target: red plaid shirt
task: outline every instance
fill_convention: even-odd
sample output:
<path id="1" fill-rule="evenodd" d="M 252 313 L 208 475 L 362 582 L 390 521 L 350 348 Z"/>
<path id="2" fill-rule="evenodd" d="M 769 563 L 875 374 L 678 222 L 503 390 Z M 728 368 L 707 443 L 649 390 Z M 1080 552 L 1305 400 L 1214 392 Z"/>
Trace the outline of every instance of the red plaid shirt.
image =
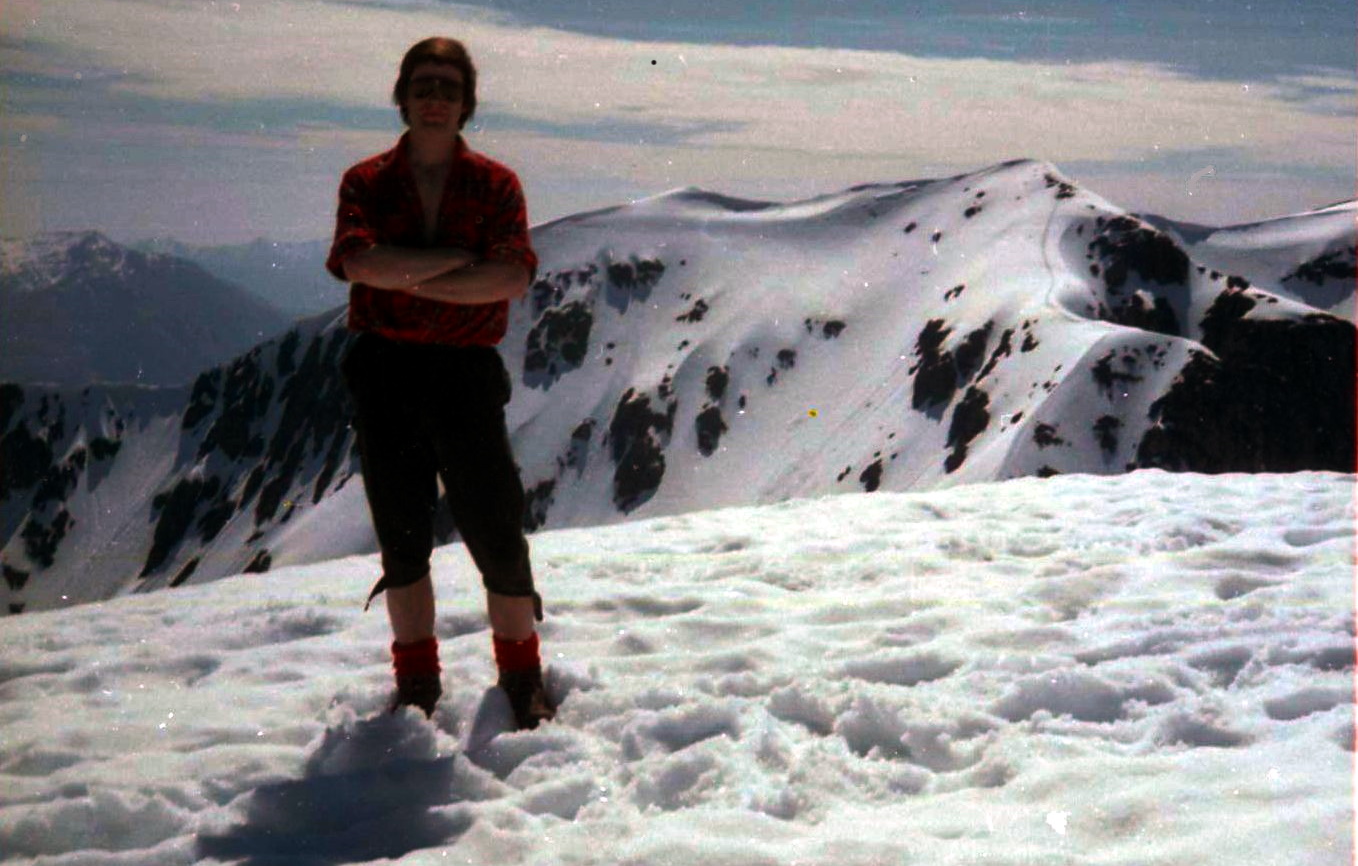
<path id="1" fill-rule="evenodd" d="M 535 276 L 538 260 L 530 242 L 524 198 L 519 180 L 509 168 L 469 149 L 460 135 L 455 146 L 453 162 L 443 193 L 433 247 L 460 247 L 486 260 L 521 263 Z M 407 132 L 392 150 L 370 157 L 348 169 L 341 182 L 335 236 L 325 267 L 338 278 L 346 280 L 342 265 L 349 256 L 377 245 L 424 247 L 424 216 L 408 154 Z M 347 328 L 357 332 L 372 332 L 395 340 L 465 346 L 498 344 L 507 331 L 508 301 L 479 304 L 453 304 L 352 283 Z"/>

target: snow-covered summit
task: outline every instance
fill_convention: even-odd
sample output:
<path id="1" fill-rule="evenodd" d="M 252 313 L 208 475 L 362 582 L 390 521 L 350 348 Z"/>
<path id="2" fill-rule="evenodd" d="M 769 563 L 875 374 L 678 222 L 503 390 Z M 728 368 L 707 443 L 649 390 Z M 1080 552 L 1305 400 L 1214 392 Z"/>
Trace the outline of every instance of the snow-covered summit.
<path id="1" fill-rule="evenodd" d="M 47 290 L 72 277 L 91 270 L 119 271 L 126 266 L 128 251 L 97 231 L 58 231 L 44 233 L 25 239 L 0 239 L 0 278 L 5 280 L 8 288 L 14 291 L 27 292 Z"/>

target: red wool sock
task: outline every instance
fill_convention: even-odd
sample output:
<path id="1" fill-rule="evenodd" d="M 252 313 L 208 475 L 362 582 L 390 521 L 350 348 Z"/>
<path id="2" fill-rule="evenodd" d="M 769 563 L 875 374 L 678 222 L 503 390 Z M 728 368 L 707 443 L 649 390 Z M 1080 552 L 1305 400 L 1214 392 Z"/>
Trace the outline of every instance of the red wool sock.
<path id="1" fill-rule="evenodd" d="M 392 649 L 395 672 L 398 677 L 415 674 L 437 674 L 442 671 L 439 663 L 437 638 L 432 637 L 427 639 L 407 644 L 393 642 Z"/>
<path id="2" fill-rule="evenodd" d="M 539 636 L 535 632 L 529 638 L 520 641 L 510 640 L 493 635 L 494 655 L 497 666 L 500 671 L 507 672 L 526 670 L 541 667 Z"/>

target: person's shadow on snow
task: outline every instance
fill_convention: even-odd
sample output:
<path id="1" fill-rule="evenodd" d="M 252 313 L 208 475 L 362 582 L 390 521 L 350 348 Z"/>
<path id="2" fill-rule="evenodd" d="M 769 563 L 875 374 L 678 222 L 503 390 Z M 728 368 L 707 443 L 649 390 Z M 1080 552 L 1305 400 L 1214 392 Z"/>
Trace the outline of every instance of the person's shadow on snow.
<path id="1" fill-rule="evenodd" d="M 307 761 L 301 779 L 264 784 L 248 794 L 243 822 L 219 833 L 199 832 L 198 856 L 262 866 L 285 863 L 294 866 L 324 866 L 400 857 L 412 851 L 449 843 L 464 833 L 474 820 L 469 808 L 460 804 L 453 756 L 438 757 L 432 726 L 412 710 L 361 719 L 350 718 L 327 729 Z"/>

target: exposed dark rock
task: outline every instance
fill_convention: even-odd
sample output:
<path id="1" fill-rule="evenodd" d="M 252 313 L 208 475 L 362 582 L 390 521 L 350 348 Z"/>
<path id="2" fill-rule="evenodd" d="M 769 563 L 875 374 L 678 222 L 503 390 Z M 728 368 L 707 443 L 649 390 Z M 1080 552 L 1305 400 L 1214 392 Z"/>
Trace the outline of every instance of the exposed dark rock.
<path id="1" fill-rule="evenodd" d="M 1040 423 L 1035 426 L 1033 436 L 1034 442 L 1041 448 L 1068 444 L 1057 434 L 1058 426 L 1044 423 Z"/>
<path id="2" fill-rule="evenodd" d="M 707 303 L 703 300 L 699 298 L 689 312 L 676 317 L 676 321 L 683 323 L 696 323 L 701 321 L 709 309 Z"/>
<path id="3" fill-rule="evenodd" d="M 942 345 L 951 331 L 942 319 L 933 319 L 926 323 L 916 340 L 915 355 L 919 360 L 910 370 L 915 376 L 912 395 L 912 406 L 916 411 L 926 407 L 946 405 L 951 401 L 957 386 L 956 370 L 951 353 L 942 350 Z"/>
<path id="4" fill-rule="evenodd" d="M 539 316 L 548 308 L 560 304 L 569 290 L 576 284 L 587 285 L 598 272 L 598 265 L 591 264 L 580 269 L 557 272 L 548 272 L 534 283 L 529 293 L 534 316 Z"/>
<path id="5" fill-rule="evenodd" d="M 863 470 L 858 479 L 863 486 L 865 491 L 870 493 L 876 491 L 880 486 L 884 467 L 882 462 L 879 458 Z"/>
<path id="6" fill-rule="evenodd" d="M 1202 321 L 1203 343 L 1215 356 L 1196 351 L 1168 391 L 1149 408 L 1153 425 L 1138 445 L 1136 465 L 1197 472 L 1285 472 L 1310 470 L 1355 471 L 1354 324 L 1322 313 L 1295 320 L 1264 320 L 1245 317 L 1256 303 L 1239 290 L 1226 290 L 1219 296 Z"/>
<path id="7" fill-rule="evenodd" d="M 198 521 L 197 525 L 202 543 L 207 544 L 214 540 L 235 513 L 237 506 L 233 501 L 226 499 L 211 504 Z"/>
<path id="8" fill-rule="evenodd" d="M 1358 277 L 1358 247 L 1350 246 L 1325 253 L 1299 265 L 1297 269 L 1283 278 L 1283 284 L 1294 281 L 1308 283 L 1319 286 L 1330 280 L 1347 281 L 1346 289 L 1351 292 L 1353 288 L 1352 282 Z"/>
<path id="9" fill-rule="evenodd" d="M 777 357 L 777 367 L 770 368 L 770 372 L 766 378 L 766 384 L 771 386 L 777 381 L 778 375 L 780 370 L 785 371 L 795 367 L 796 355 L 795 350 L 789 349 L 783 349 L 778 352 Z"/>
<path id="10" fill-rule="evenodd" d="M 808 334 L 814 333 L 817 324 L 821 324 L 821 337 L 826 340 L 839 338 L 846 326 L 844 322 L 839 320 L 832 320 L 821 323 L 810 318 L 804 319 L 804 326 Z"/>
<path id="11" fill-rule="evenodd" d="M 25 551 L 30 558 L 46 569 L 53 564 L 56 552 L 67 532 L 74 526 L 74 521 L 64 506 L 57 511 L 50 523 L 44 522 L 36 512 L 30 514 L 21 534 L 25 544 Z"/>
<path id="12" fill-rule="evenodd" d="M 194 383 L 188 406 L 185 411 L 181 425 L 182 429 L 189 430 L 196 428 L 201 421 L 210 415 L 215 407 L 222 377 L 222 369 L 216 368 L 199 375 Z"/>
<path id="13" fill-rule="evenodd" d="M 0 434 L 7 432 L 13 419 L 24 401 L 23 390 L 20 385 L 11 383 L 0 384 Z"/>
<path id="14" fill-rule="evenodd" d="M 29 430 L 26 421 L 22 419 L 0 439 L 0 465 L 4 465 L 0 477 L 0 498 L 8 498 L 15 491 L 30 489 L 52 471 L 54 456 L 46 438 L 32 434 Z"/>
<path id="15" fill-rule="evenodd" d="M 242 573 L 266 573 L 271 567 L 271 556 L 267 550 L 260 550 L 256 554 L 246 566 Z"/>
<path id="16" fill-rule="evenodd" d="M 594 315 L 587 304 L 576 301 L 563 306 L 546 310 L 527 336 L 524 360 L 524 380 L 531 386 L 549 388 L 565 373 L 579 368 L 586 359 Z"/>
<path id="17" fill-rule="evenodd" d="M 272 400 L 274 391 L 274 378 L 263 370 L 259 362 L 259 352 L 255 351 L 239 359 L 227 368 L 221 401 L 222 409 L 201 443 L 198 453 L 200 459 L 218 450 L 231 460 L 262 456 L 262 451 L 255 450 L 261 443 L 252 434 L 252 427 L 264 417 Z"/>
<path id="18" fill-rule="evenodd" d="M 1074 185 L 1060 180 L 1050 173 L 1045 176 L 1047 189 L 1056 188 L 1057 192 L 1055 196 L 1056 200 L 1068 199 L 1074 197 L 1075 193 L 1075 189 Z"/>
<path id="19" fill-rule="evenodd" d="M 1105 284 L 1112 293 L 1125 285 L 1130 274 L 1134 272 L 1143 280 L 1163 285 L 1187 283 L 1189 264 L 1188 257 L 1169 236 L 1129 216 L 1118 216 L 1109 220 L 1090 243 L 1090 248 L 1103 262 Z"/>
<path id="20" fill-rule="evenodd" d="M 31 508 L 35 511 L 42 510 L 49 502 L 64 502 L 78 484 L 81 467 L 75 466 L 75 461 L 69 459 L 51 467 L 38 485 L 31 502 Z"/>
<path id="21" fill-rule="evenodd" d="M 349 442 L 349 430 L 347 425 L 335 429 L 332 435 L 331 444 L 318 474 L 313 488 L 312 503 L 317 505 L 325 495 L 329 486 L 343 463 L 346 446 Z"/>
<path id="22" fill-rule="evenodd" d="M 255 511 L 255 525 L 260 528 L 276 517 L 279 507 L 292 487 L 292 483 L 305 457 L 302 441 L 294 441 L 287 455 L 278 463 L 274 462 L 272 456 L 266 467 L 266 478 L 260 491 Z"/>
<path id="23" fill-rule="evenodd" d="M 719 402 L 723 398 L 729 383 L 729 368 L 715 366 L 708 368 L 705 385 L 707 394 L 712 401 Z"/>
<path id="24" fill-rule="evenodd" d="M 629 260 L 609 263 L 606 268 L 607 286 L 606 296 L 608 304 L 624 314 L 632 301 L 644 301 L 649 298 L 650 290 L 658 283 L 665 270 L 664 263 L 657 259 L 639 259 L 634 256 Z"/>
<path id="25" fill-rule="evenodd" d="M 1240 289 L 1228 289 L 1219 293 L 1200 324 L 1203 336 L 1203 343 L 1211 348 L 1215 345 L 1222 345 L 1228 342 L 1232 331 L 1244 316 L 1256 306 L 1257 302 Z"/>
<path id="26" fill-rule="evenodd" d="M 102 437 L 96 437 L 90 441 L 90 451 L 91 455 L 96 462 L 111 459 L 118 453 L 122 445 L 121 440 L 113 440 Z"/>
<path id="27" fill-rule="evenodd" d="M 159 514 L 154 532 L 152 546 L 140 576 L 144 577 L 153 573 L 162 566 L 182 541 L 189 528 L 193 525 L 195 513 L 199 507 L 215 498 L 221 489 L 221 482 L 214 476 L 206 479 L 182 478 L 169 490 L 158 494 L 153 500 L 153 509 Z"/>
<path id="28" fill-rule="evenodd" d="M 950 473 L 959 468 L 966 459 L 969 443 L 989 426 L 990 416 L 988 409 L 989 395 L 978 388 L 970 387 L 954 412 L 953 419 L 947 436 L 946 445 L 954 450 L 945 461 L 945 471 Z"/>
<path id="29" fill-rule="evenodd" d="M 1004 330 L 996 347 L 979 374 L 978 380 L 984 380 L 995 368 L 1001 358 L 1010 356 L 1012 351 L 1012 339 L 1015 332 L 1013 328 Z"/>
<path id="30" fill-rule="evenodd" d="M 192 576 L 200 563 L 200 557 L 194 557 L 187 562 L 176 574 L 171 580 L 169 584 L 170 587 L 176 587 L 181 585 Z"/>
<path id="31" fill-rule="evenodd" d="M 651 396 L 628 389 L 620 400 L 609 428 L 610 455 L 615 467 L 613 501 L 622 512 L 629 513 L 648 501 L 658 489 L 665 471 L 664 446 L 668 443 L 678 403 L 670 402 L 664 413 L 651 411 Z"/>
<path id="32" fill-rule="evenodd" d="M 5 582 L 13 592 L 17 592 L 23 589 L 27 582 L 30 576 L 30 572 L 11 567 L 8 563 L 2 565 L 3 573 L 3 578 Z"/>
<path id="33" fill-rule="evenodd" d="M 594 419 L 588 417 L 572 431 L 568 448 L 564 461 L 564 467 L 577 469 L 577 475 L 582 474 L 587 463 L 590 443 L 596 423 Z"/>
<path id="34" fill-rule="evenodd" d="M 1144 293 L 1136 291 L 1109 309 L 1109 318 L 1116 323 L 1143 330 L 1179 337 L 1183 332 L 1181 326 L 1169 300 L 1161 295 L 1151 299 Z"/>
<path id="35" fill-rule="evenodd" d="M 262 486 L 266 476 L 265 467 L 261 464 L 256 464 L 248 474 L 239 500 L 238 511 L 242 512 L 252 502 Z"/>
<path id="36" fill-rule="evenodd" d="M 290 376 L 296 370 L 295 353 L 300 344 L 301 336 L 299 331 L 294 328 L 285 335 L 279 344 L 277 364 L 277 372 L 280 377 Z"/>
<path id="37" fill-rule="evenodd" d="M 912 395 L 912 408 L 941 414 L 942 408 L 949 404 L 958 389 L 973 380 L 994 326 L 993 321 L 967 335 L 958 346 L 955 352 L 941 349 L 951 330 L 941 318 L 929 321 L 917 337 L 915 352 L 918 362 L 909 369 L 915 376 Z"/>
<path id="38" fill-rule="evenodd" d="M 1298 266 L 1296 270 L 1282 278 L 1282 285 L 1299 296 L 1310 305 L 1326 309 L 1333 307 L 1354 294 L 1355 281 L 1358 277 L 1358 248 L 1351 245 L 1324 253 Z"/>
<path id="39" fill-rule="evenodd" d="M 1091 374 L 1106 398 L 1111 400 L 1115 398 L 1115 387 L 1122 383 L 1133 383 L 1142 381 L 1143 377 L 1131 371 L 1135 369 L 1137 362 L 1133 356 L 1124 353 L 1121 358 L 1121 366 L 1125 369 L 1115 369 L 1114 360 L 1118 354 L 1116 350 L 1109 350 L 1091 369 Z"/>
<path id="40" fill-rule="evenodd" d="M 1116 451 L 1118 442 L 1117 433 L 1121 426 L 1121 420 L 1115 416 L 1104 415 L 1095 420 L 1093 431 L 1099 443 L 1100 447 L 1106 455 L 1110 456 Z"/>
<path id="41" fill-rule="evenodd" d="M 695 425 L 699 451 L 705 457 L 710 456 L 717 450 L 721 436 L 728 430 L 719 406 L 711 405 L 704 408 L 695 419 Z"/>
<path id="42" fill-rule="evenodd" d="M 955 362 L 959 384 L 971 381 L 983 356 L 990 334 L 993 330 L 994 322 L 989 320 L 983 327 L 969 333 L 958 346 L 955 352 Z"/>
<path id="43" fill-rule="evenodd" d="M 554 502 L 555 479 L 547 479 L 527 489 L 525 499 L 524 529 L 528 532 L 535 532 L 545 526 L 548 513 Z"/>

